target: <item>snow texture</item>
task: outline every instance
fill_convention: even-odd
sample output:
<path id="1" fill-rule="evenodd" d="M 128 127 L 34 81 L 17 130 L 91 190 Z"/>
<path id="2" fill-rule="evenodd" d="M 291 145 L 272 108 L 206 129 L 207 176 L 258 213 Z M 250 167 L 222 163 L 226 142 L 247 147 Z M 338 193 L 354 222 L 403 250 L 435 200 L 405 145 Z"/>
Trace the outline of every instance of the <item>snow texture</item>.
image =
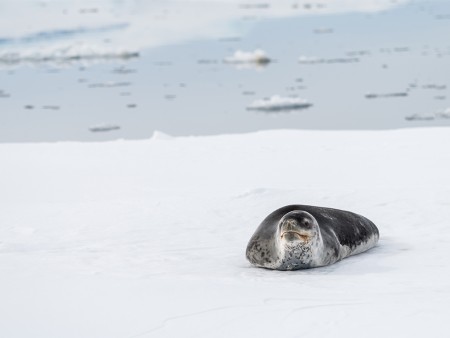
<path id="1" fill-rule="evenodd" d="M 248 134 L 201 137 L 169 137 L 159 134 L 148 140 L 95 143 L 62 142 L 50 144 L 0 144 L 0 200 L 2 204 L 0 211 L 0 336 L 11 338 L 40 337 L 53 338 L 210 337 L 406 337 L 441 336 L 449 318 L 450 252 L 450 187 L 448 183 L 450 130 L 446 128 L 382 131 L 271 131 Z M 381 238 L 376 248 L 327 267 L 289 272 L 273 271 L 252 267 L 244 258 L 248 240 L 266 215 L 281 206 L 293 203 L 310 204 L 344 209 L 366 216 L 379 227 Z"/>

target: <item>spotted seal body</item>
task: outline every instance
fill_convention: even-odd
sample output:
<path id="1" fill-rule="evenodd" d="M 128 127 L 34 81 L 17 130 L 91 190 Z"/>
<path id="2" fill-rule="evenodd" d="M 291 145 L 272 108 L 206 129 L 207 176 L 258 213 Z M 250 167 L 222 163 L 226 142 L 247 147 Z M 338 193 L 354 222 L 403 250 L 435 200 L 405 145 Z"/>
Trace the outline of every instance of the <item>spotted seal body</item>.
<path id="1" fill-rule="evenodd" d="M 379 232 L 376 226 L 371 221 L 364 217 L 351 212 L 328 208 L 303 205 L 289 205 L 275 211 L 265 218 L 249 241 L 246 252 L 247 259 L 255 266 L 279 270 L 296 270 L 323 266 L 332 264 L 345 258 L 365 251 L 375 246 L 379 238 Z"/>

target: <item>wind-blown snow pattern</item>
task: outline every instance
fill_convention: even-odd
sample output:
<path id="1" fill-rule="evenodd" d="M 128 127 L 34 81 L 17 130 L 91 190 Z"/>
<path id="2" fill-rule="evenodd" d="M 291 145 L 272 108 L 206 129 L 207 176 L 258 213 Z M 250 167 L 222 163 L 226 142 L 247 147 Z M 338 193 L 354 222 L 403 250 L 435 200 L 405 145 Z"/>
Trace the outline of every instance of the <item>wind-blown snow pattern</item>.
<path id="1" fill-rule="evenodd" d="M 33 144 L 0 144 L 0 203 L 0 318 L 0 336 L 9 338 L 40 337 L 52 338 L 208 337 L 410 337 L 439 336 L 448 321 L 450 266 L 448 262 L 450 243 L 450 187 L 447 183 L 450 163 L 450 133 L 448 128 L 382 131 L 270 131 L 248 134 L 199 137 L 154 137 L 148 140 L 93 143 L 68 142 Z M 245 259 L 245 246 L 259 223 L 271 212 L 281 206 L 294 203 L 316 205 L 349 210 L 368 217 L 380 229 L 380 241 L 376 248 L 327 267 L 289 272 L 273 271 L 253 267 Z"/>

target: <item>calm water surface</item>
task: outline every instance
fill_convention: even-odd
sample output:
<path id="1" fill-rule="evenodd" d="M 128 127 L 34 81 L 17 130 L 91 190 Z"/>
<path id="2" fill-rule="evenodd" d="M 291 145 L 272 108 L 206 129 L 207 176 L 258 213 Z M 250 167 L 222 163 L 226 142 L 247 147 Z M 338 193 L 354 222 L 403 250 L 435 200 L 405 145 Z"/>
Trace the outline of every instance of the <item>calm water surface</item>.
<path id="1" fill-rule="evenodd" d="M 324 3 L 290 2 L 281 10 L 269 2 L 233 2 L 223 8 L 219 1 L 201 2 L 154 2 L 159 6 L 139 11 L 142 2 L 128 2 L 134 5 L 123 8 L 125 2 L 104 1 L 85 7 L 68 2 L 41 4 L 39 15 L 54 17 L 55 27 L 34 18 L 36 3 L 28 2 L 19 9 L 13 6 L 7 9 L 12 13 L 19 10 L 30 15 L 31 28 L 27 30 L 13 20 L 0 27 L 0 142 L 33 142 L 71 140 L 91 141 L 122 138 L 131 139 L 149 138 L 155 129 L 173 135 L 198 135 L 245 132 L 279 128 L 308 129 L 382 129 L 450 125 L 450 115 L 441 114 L 449 107 L 450 34 L 450 3 L 443 1 L 422 1 L 391 3 L 380 9 L 361 8 L 333 10 Z M 308 109 L 271 112 L 250 111 L 246 108 L 253 102 L 275 94 L 306 99 L 313 105 Z M 273 61 L 265 66 L 246 65 L 236 66 L 222 61 L 238 50 L 251 51 L 263 49 Z M 121 128 L 105 132 L 91 132 L 89 127 L 110 124 Z M 86 44 L 66 55 L 60 50 L 81 43 Z M 127 12 L 122 18 L 112 10 Z M 66 21 L 59 17 L 70 16 Z"/>

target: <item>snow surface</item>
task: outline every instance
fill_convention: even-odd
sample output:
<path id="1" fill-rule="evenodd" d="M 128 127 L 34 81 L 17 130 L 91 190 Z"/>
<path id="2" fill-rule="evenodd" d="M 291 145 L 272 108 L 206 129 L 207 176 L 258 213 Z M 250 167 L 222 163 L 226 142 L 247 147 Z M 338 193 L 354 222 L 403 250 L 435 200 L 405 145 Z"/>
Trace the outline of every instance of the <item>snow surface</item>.
<path id="1" fill-rule="evenodd" d="M 174 138 L 158 133 L 148 140 L 96 143 L 0 144 L 0 200 L 2 204 L 0 211 L 0 337 L 28 337 L 60 338 L 205 337 L 406 337 L 441 336 L 449 318 L 450 288 L 450 183 L 450 128 L 426 129 L 382 131 L 271 131 L 237 135 Z M 277 207 L 293 203 L 319 205 L 349 210 L 367 216 L 379 227 L 381 238 L 377 248 L 327 267 L 301 271 L 283 272 L 254 268 L 245 259 L 245 245 L 262 219 Z"/>

